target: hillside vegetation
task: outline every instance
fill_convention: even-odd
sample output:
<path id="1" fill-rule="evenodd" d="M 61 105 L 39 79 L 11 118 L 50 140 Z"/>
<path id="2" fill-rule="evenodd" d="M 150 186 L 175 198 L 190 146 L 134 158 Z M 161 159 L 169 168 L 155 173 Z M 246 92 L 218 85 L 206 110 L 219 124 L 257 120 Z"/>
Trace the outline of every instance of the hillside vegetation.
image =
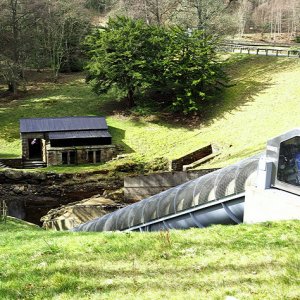
<path id="1" fill-rule="evenodd" d="M 106 115 L 114 143 L 122 145 L 128 154 L 143 161 L 149 161 L 156 157 L 176 158 L 212 142 L 221 147 L 221 154 L 214 160 L 208 163 L 203 167 L 214 167 L 226 165 L 263 150 L 267 139 L 299 126 L 300 105 L 299 101 L 300 89 L 299 81 L 300 71 L 300 60 L 296 59 L 234 55 L 227 67 L 231 80 L 231 85 L 218 95 L 206 108 L 200 120 L 192 122 L 182 121 L 178 116 L 171 120 L 161 113 L 154 115 L 143 116 L 136 114 L 127 115 L 119 112 L 123 109 L 122 102 L 115 102 L 116 96 L 112 93 L 102 96 L 97 96 L 92 93 L 80 75 L 65 79 L 65 83 L 54 85 L 49 84 L 39 85 L 39 91 L 35 90 L 24 99 L 9 101 L 0 100 L 0 158 L 11 157 L 17 157 L 21 155 L 21 148 L 19 136 L 19 119 L 31 117 L 75 116 L 88 115 Z"/>
<path id="2" fill-rule="evenodd" d="M 87 233 L 49 232 L 21 223 L 9 220 L 7 224 L 0 223 L 0 299 L 8 299 L 152 299 L 226 299 L 226 296 L 233 296 L 239 299 L 300 299 L 300 258 L 299 254 L 300 238 L 300 221 L 268 223 L 258 225 L 216 226 L 205 229 L 151 233 Z"/>

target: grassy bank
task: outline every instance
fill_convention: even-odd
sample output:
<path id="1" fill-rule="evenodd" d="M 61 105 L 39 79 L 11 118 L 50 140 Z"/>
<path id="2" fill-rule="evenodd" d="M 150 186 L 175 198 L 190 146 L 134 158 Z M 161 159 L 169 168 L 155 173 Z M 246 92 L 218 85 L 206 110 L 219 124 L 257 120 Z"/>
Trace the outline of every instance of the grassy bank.
<path id="1" fill-rule="evenodd" d="M 234 61 L 228 65 L 227 70 L 231 79 L 231 86 L 217 96 L 215 101 L 206 106 L 202 119 L 191 126 L 183 125 L 180 119 L 170 121 L 166 121 L 162 115 L 143 117 L 121 115 L 115 112 L 113 95 L 97 96 L 92 93 L 89 88 L 80 77 L 67 81 L 63 84 L 55 85 L 48 84 L 41 90 L 24 99 L 9 101 L 0 101 L 0 158 L 21 156 L 21 151 L 19 137 L 19 119 L 27 117 L 73 116 L 80 115 L 106 115 L 107 119 L 114 142 L 123 146 L 127 152 L 146 161 L 158 157 L 176 158 L 212 142 L 220 146 L 222 151 L 221 155 L 206 165 L 213 167 L 226 165 L 258 152 L 264 148 L 266 140 L 283 132 L 299 126 L 300 105 L 299 101 L 300 87 L 299 83 L 300 69 L 300 59 L 249 56 L 245 55 L 241 57 L 237 55 Z"/>
<path id="2" fill-rule="evenodd" d="M 201 230 L 197 229 L 159 233 L 84 233 L 48 232 L 20 223 L 10 222 L 5 225 L 0 223 L 0 299 L 7 299 L 214 299 L 224 299 L 228 296 L 233 296 L 239 299 L 300 299 L 300 258 L 299 254 L 300 238 L 300 221 L 268 223 L 258 225 L 216 226 Z"/>

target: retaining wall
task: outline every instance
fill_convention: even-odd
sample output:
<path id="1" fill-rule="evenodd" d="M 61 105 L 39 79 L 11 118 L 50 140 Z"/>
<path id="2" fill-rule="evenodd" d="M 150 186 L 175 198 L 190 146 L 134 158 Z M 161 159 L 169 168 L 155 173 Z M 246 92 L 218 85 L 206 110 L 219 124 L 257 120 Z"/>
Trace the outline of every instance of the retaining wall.
<path id="1" fill-rule="evenodd" d="M 138 201 L 142 199 L 146 198 L 163 191 L 181 184 L 188 181 L 195 179 L 218 169 L 204 169 L 202 170 L 190 171 L 186 172 L 182 171 L 174 172 L 168 172 L 145 175 L 130 177 L 125 177 L 124 182 L 124 195 L 125 201 Z"/>

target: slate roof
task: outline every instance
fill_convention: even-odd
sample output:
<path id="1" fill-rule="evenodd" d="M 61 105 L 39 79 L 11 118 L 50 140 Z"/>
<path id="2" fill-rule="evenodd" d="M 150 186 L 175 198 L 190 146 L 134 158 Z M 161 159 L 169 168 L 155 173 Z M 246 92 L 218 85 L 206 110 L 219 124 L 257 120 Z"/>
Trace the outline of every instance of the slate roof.
<path id="1" fill-rule="evenodd" d="M 20 119 L 20 132 L 23 133 L 46 132 L 57 132 L 70 131 L 93 130 L 107 130 L 108 128 L 106 121 L 104 117 L 88 117 L 69 117 L 47 118 L 32 118 Z"/>
<path id="2" fill-rule="evenodd" d="M 107 132 L 109 131 L 101 130 L 90 130 L 86 131 L 76 131 L 56 132 L 50 132 L 49 135 L 49 139 L 52 140 L 70 139 L 85 138 L 111 138 L 111 135 Z"/>

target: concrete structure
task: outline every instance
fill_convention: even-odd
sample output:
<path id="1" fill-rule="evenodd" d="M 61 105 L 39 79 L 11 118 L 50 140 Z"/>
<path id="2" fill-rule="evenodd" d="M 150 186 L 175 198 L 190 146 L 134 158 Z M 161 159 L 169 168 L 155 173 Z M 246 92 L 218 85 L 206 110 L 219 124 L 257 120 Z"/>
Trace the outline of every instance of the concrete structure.
<path id="1" fill-rule="evenodd" d="M 128 202 L 135 201 L 139 201 L 145 198 L 147 198 L 161 192 L 189 181 L 200 177 L 216 170 L 216 169 L 207 169 L 188 171 L 178 171 L 157 173 L 146 175 L 133 176 L 129 176 L 124 178 L 124 197 Z"/>
<path id="2" fill-rule="evenodd" d="M 296 219 L 300 219 L 300 201 L 299 196 L 280 190 L 272 188 L 264 190 L 262 190 L 255 188 L 250 188 L 246 190 L 245 198 L 244 211 L 244 216 L 243 223 L 255 223 L 267 221 L 290 220 Z"/>
<path id="3" fill-rule="evenodd" d="M 108 127 L 104 117 L 63 117 L 61 118 L 42 118 L 20 119 L 20 130 L 22 142 L 22 157 L 25 162 L 39 162 L 47 166 L 64 164 L 69 165 L 76 164 L 105 162 L 111 159 L 116 153 L 115 147 L 112 143 L 112 138 L 108 131 Z"/>
<path id="4" fill-rule="evenodd" d="M 170 161 L 169 170 L 172 171 L 186 171 L 194 168 L 212 159 L 216 156 L 219 155 L 219 148 L 215 145 L 210 144 L 197 150 L 187 154 L 177 159 Z"/>
<path id="5" fill-rule="evenodd" d="M 185 229 L 193 227 L 201 228 L 214 224 L 238 224 L 244 221 L 248 223 L 266 221 L 300 219 L 300 129 L 295 129 L 268 141 L 266 152 L 259 154 L 227 167 L 197 178 L 112 213 L 78 226 L 72 231 L 112 231 L 116 230 L 135 231 L 151 231 L 175 229 Z"/>

